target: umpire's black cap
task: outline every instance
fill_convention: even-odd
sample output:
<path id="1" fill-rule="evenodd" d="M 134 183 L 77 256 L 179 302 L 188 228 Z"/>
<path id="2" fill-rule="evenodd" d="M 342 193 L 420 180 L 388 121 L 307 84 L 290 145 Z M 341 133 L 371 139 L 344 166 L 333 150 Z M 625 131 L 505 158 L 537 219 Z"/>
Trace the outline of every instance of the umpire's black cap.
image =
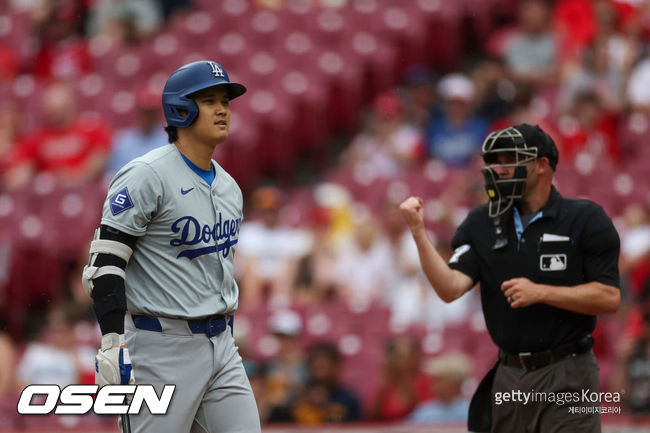
<path id="1" fill-rule="evenodd" d="M 524 123 L 514 126 L 522 135 L 528 147 L 537 147 L 537 154 L 538 158 L 543 156 L 548 158 L 551 168 L 555 171 L 559 158 L 557 147 L 551 137 L 537 125 L 531 125 Z"/>

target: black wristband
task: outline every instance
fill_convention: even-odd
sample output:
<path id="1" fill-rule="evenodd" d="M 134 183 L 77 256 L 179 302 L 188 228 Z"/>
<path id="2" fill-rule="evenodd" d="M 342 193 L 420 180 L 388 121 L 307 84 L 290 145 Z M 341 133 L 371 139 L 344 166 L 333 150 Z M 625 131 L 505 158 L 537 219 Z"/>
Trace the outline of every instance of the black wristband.
<path id="1" fill-rule="evenodd" d="M 118 334 L 124 334 L 124 321 L 125 311 L 112 311 L 104 315 L 103 315 L 101 319 L 98 319 L 102 335 L 105 335 L 109 333 L 114 332 Z"/>

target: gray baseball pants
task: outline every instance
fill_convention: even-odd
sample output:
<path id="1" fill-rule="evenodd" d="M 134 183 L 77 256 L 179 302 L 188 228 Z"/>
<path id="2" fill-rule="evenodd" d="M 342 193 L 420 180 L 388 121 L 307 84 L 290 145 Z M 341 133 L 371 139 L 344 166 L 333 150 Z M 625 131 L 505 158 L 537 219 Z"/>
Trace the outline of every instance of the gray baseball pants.
<path id="1" fill-rule="evenodd" d="M 492 433 L 514 432 L 521 433 L 597 433 L 601 431 L 600 415 L 597 411 L 601 404 L 583 398 L 583 389 L 589 396 L 599 392 L 598 366 L 592 350 L 584 353 L 570 356 L 534 371 L 527 371 L 521 368 L 500 364 L 497 369 L 492 389 Z M 496 394 L 516 396 L 518 401 L 503 401 L 496 405 Z M 523 392 L 528 393 L 529 401 L 525 403 Z"/>
<path id="2" fill-rule="evenodd" d="M 144 330 L 136 328 L 128 312 L 125 318 L 125 336 L 133 366 L 136 384 L 153 384 L 159 397 L 165 384 L 175 384 L 176 388 L 166 415 L 151 415 L 145 403 L 139 415 L 130 415 L 132 433 L 261 433 L 259 414 L 251 388 L 229 327 L 223 332 L 210 338 L 204 334 L 192 334 L 186 320 L 159 318 L 162 328 L 162 332 Z"/>

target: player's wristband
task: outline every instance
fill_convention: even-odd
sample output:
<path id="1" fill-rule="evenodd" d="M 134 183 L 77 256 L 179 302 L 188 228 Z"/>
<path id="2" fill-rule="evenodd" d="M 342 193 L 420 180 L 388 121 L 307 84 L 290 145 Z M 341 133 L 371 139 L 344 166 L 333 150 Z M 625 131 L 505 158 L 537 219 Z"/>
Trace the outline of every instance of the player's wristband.
<path id="1" fill-rule="evenodd" d="M 102 336 L 112 332 L 119 334 L 124 334 L 124 320 L 125 312 L 116 310 L 105 314 L 98 321 L 101 330 Z"/>

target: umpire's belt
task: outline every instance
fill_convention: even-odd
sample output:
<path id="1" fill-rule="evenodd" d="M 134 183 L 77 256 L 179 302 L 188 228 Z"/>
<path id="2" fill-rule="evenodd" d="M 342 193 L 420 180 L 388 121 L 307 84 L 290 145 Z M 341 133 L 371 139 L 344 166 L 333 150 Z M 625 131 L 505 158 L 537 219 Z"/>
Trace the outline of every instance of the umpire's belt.
<path id="1" fill-rule="evenodd" d="M 226 330 L 228 322 L 226 315 L 215 315 L 202 319 L 190 319 L 186 321 L 192 333 L 197 334 L 205 334 L 209 337 L 211 337 L 219 334 Z M 135 327 L 139 329 L 151 331 L 162 332 L 162 326 L 158 318 L 144 315 L 133 315 L 132 317 Z"/>
<path id="2" fill-rule="evenodd" d="M 517 367 L 529 370 L 535 370 L 546 366 L 572 355 L 586 352 L 592 348 L 594 343 L 592 337 L 587 336 L 579 340 L 564 344 L 551 349 L 539 352 L 522 352 L 514 354 L 505 352 L 499 349 L 499 360 L 504 364 L 508 366 Z"/>

